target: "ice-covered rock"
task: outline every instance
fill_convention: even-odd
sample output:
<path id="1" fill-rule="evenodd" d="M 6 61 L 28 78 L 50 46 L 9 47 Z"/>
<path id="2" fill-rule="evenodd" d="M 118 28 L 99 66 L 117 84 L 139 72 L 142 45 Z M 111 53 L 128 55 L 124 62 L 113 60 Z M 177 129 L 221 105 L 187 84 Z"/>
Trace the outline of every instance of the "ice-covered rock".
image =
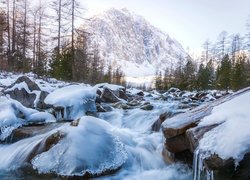
<path id="1" fill-rule="evenodd" d="M 127 155 L 124 147 L 120 141 L 112 134 L 112 126 L 103 120 L 92 117 L 85 116 L 80 119 L 78 126 L 68 126 L 63 128 L 63 132 L 66 132 L 66 137 L 50 149 L 43 153 L 36 156 L 32 161 L 33 167 L 41 173 L 54 173 L 67 176 L 72 176 L 99 175 L 116 170 L 126 161 Z"/>
<path id="2" fill-rule="evenodd" d="M 0 99 L 0 139 L 1 141 L 5 140 L 8 136 L 10 136 L 13 130 L 23 125 L 34 124 L 38 124 L 48 122 L 54 122 L 55 118 L 49 114 L 45 112 L 39 112 L 36 110 L 24 107 L 22 104 L 14 100 L 9 99 L 6 97 L 2 96 Z"/>
<path id="3" fill-rule="evenodd" d="M 12 144 L 5 144 L 1 145 L 0 152 L 0 154 L 4 154 L 4 156 L 0 156 L 0 160 L 1 162 L 0 166 L 0 170 L 13 169 L 15 169 L 21 167 L 26 163 L 30 163 L 31 161 L 36 155 L 48 150 L 53 146 L 59 142 L 64 136 L 61 131 L 60 131 L 56 129 L 53 130 L 43 134 L 28 138 L 23 139 L 16 142 Z"/>
<path id="4" fill-rule="evenodd" d="M 74 120 L 79 118 L 83 116 L 86 112 L 90 111 L 91 112 L 96 112 L 95 100 L 96 96 L 96 92 L 95 88 L 83 86 L 81 85 L 71 85 L 56 90 L 51 93 L 45 98 L 44 102 L 48 105 L 52 106 L 55 112 L 55 117 L 56 115 L 57 120 Z"/>

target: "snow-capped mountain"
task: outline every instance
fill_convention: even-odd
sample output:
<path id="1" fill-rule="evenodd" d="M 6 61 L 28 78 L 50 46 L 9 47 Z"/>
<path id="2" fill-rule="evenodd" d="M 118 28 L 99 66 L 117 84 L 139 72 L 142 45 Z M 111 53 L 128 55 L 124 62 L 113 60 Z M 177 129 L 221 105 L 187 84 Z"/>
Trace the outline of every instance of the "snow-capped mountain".
<path id="1" fill-rule="evenodd" d="M 90 51 L 94 47 L 98 47 L 100 56 L 105 62 L 107 64 L 111 64 L 113 67 L 120 66 L 127 77 L 142 77 L 155 75 L 156 69 L 162 70 L 168 67 L 175 67 L 180 57 L 184 58 L 187 54 L 181 45 L 167 34 L 154 27 L 142 17 L 135 14 L 125 9 L 118 10 L 116 9 L 111 9 L 93 17 L 84 25 L 86 31 L 90 33 L 91 37 L 89 39 L 89 47 Z"/>

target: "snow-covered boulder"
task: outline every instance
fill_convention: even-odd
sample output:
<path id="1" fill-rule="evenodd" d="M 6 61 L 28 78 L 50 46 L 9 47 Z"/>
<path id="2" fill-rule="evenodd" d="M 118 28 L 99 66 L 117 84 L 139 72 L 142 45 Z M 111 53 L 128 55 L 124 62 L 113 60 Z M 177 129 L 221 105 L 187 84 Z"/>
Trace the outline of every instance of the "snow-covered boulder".
<path id="1" fill-rule="evenodd" d="M 25 106 L 30 108 L 35 107 L 35 102 L 36 100 L 39 96 L 41 90 L 37 84 L 29 79 L 27 76 L 21 76 L 12 84 L 1 91 L 4 93 L 4 94 L 9 96 L 13 99 L 17 100 L 18 101 Z"/>
<path id="2" fill-rule="evenodd" d="M 66 135 L 63 139 L 49 150 L 38 155 L 32 160 L 33 167 L 39 171 L 39 173 L 55 173 L 60 175 L 69 176 L 79 176 L 83 177 L 88 175 L 95 176 L 101 175 L 116 170 L 123 165 L 127 158 L 127 154 L 123 145 L 112 133 L 112 126 L 103 120 L 88 116 L 85 116 L 80 119 L 77 126 L 70 126 L 68 125 L 61 128 Z"/>
<path id="3" fill-rule="evenodd" d="M 201 106 L 186 113 L 174 117 L 163 123 L 162 128 L 166 141 L 165 140 L 164 152 L 168 151 L 175 154 L 185 153 L 188 154 L 187 152 L 194 154 L 195 158 L 195 167 L 196 175 L 203 171 L 204 167 L 210 172 L 211 170 L 222 171 L 225 173 L 227 168 L 231 167 L 230 171 L 238 175 L 242 173 L 244 174 L 243 169 L 250 169 L 250 165 L 246 163 L 249 159 L 250 149 L 250 145 L 249 141 L 250 135 L 250 117 L 249 105 L 250 99 L 250 88 L 247 88 L 240 91 Z M 242 176 L 243 180 L 247 176 Z M 204 94 L 203 98 L 208 94 Z M 244 163 L 244 167 L 240 166 Z M 185 155 L 180 158 L 186 157 Z"/>
<path id="4" fill-rule="evenodd" d="M 84 115 L 89 111 L 92 112 L 96 112 L 95 100 L 96 96 L 96 92 L 95 88 L 83 86 L 81 85 L 71 85 L 56 90 L 51 93 L 45 98 L 44 102 L 48 105 L 54 108 L 55 114 L 57 120 L 75 120 L 82 117 Z"/>
<path id="5" fill-rule="evenodd" d="M 36 110 L 24 107 L 22 104 L 14 100 L 8 99 L 7 97 L 1 96 L 0 99 L 0 140 L 2 141 L 6 139 L 11 134 L 13 130 L 21 126 L 31 124 L 39 124 L 47 122 L 54 122 L 55 118 L 49 114 L 45 112 L 41 113 Z"/>

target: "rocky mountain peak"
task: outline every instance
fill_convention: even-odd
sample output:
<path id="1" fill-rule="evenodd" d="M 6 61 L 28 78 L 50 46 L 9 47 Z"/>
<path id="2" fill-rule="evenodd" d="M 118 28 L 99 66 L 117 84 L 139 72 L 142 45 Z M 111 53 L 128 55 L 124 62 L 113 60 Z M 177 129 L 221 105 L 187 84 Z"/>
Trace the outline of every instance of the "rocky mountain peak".
<path id="1" fill-rule="evenodd" d="M 120 66 L 127 76 L 134 77 L 140 77 L 154 75 L 156 71 L 156 69 L 163 70 L 168 67 L 169 68 L 175 67 L 180 58 L 187 56 L 187 54 L 181 45 L 167 34 L 158 29 L 152 25 L 142 17 L 126 9 L 116 9 L 112 8 L 100 14 L 95 16 L 88 22 L 84 26 L 86 30 L 92 34 L 88 44 L 90 50 L 93 50 L 94 47 L 98 47 L 100 57 L 107 65 L 110 64 L 113 66 Z"/>

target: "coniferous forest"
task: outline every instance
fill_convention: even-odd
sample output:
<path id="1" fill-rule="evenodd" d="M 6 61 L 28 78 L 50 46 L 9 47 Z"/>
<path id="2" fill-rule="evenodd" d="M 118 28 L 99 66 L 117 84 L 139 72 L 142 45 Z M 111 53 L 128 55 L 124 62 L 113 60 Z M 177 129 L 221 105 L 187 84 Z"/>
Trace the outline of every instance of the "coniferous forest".
<path id="1" fill-rule="evenodd" d="M 85 10 L 81 8 L 78 0 L 53 0 L 46 3 L 41 0 L 33 5 L 31 0 L 3 0 L 0 5 L 0 17 L 1 21 L 0 28 L 0 69 L 15 72 L 33 72 L 40 76 L 46 75 L 57 78 L 62 80 L 84 82 L 94 84 L 94 83 L 103 82 L 122 84 L 124 75 L 120 67 L 114 67 L 110 65 L 106 68 L 100 59 L 98 49 L 94 49 L 87 52 L 87 46 L 86 42 L 90 35 L 82 29 L 77 27 L 76 23 L 83 22 L 88 20 L 80 17 Z"/>

